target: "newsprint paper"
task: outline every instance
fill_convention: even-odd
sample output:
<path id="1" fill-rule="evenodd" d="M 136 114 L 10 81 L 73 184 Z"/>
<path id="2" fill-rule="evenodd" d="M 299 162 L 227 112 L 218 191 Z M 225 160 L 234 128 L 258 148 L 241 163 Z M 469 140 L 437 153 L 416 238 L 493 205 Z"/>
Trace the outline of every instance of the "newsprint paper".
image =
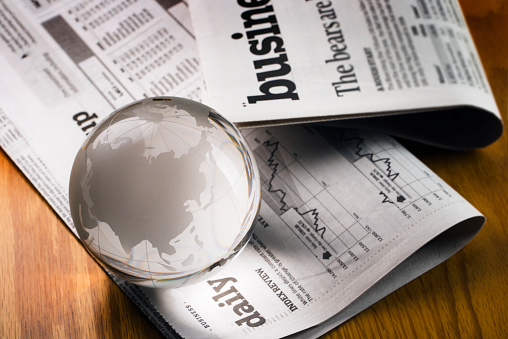
<path id="1" fill-rule="evenodd" d="M 253 0 L 190 0 L 190 6 L 210 105 L 241 125 L 254 126 L 293 122 L 333 120 L 343 126 L 375 129 L 441 146 L 460 149 L 485 146 L 498 138 L 502 131 L 502 123 L 477 53 L 458 4 L 455 0 Z"/>
<path id="2" fill-rule="evenodd" d="M 392 138 L 384 134 L 326 126 L 295 125 L 289 126 L 248 128 L 242 131 L 255 154 L 262 178 L 262 205 L 252 238 L 241 254 L 225 269 L 195 285 L 171 290 L 140 288 L 114 277 L 115 281 L 167 337 L 210 338 L 275 338 L 287 336 L 315 337 L 328 331 L 447 258 L 464 246 L 481 228 L 485 220 L 479 212 Z M 73 160 L 87 133 L 112 111 L 140 98 L 159 95 L 182 96 L 200 101 L 203 80 L 187 4 L 180 1 L 91 0 L 73 1 L 28 1 L 0 0 L 0 145 L 76 235 L 68 207 L 68 183 Z M 445 66 L 437 61 L 450 96 L 464 91 L 461 101 L 456 97 L 447 102 L 457 105 L 473 105 L 495 117 L 495 111 L 485 79 L 473 48 L 463 27 L 454 31 L 469 49 L 463 60 L 470 65 L 468 78 L 463 68 L 452 68 L 458 83 L 452 86 Z M 366 94 L 369 81 L 361 71 L 361 58 L 351 61 L 360 90 L 342 91 L 352 111 L 372 111 L 375 106 L 388 111 L 397 96 L 414 96 L 416 102 L 424 104 L 420 96 L 408 88 L 400 90 L 394 77 L 391 84 L 380 74 L 387 99 L 374 95 L 356 101 L 347 97 Z M 433 22 L 438 3 L 444 6 L 454 25 L 463 25 L 463 20 L 454 2 L 413 1 L 414 12 Z M 247 24 L 250 16 L 241 14 L 258 5 L 259 13 L 268 14 L 269 3 L 261 1 L 212 2 L 224 11 L 218 18 L 226 25 L 232 7 Z M 361 2 L 333 2 L 333 9 L 347 8 L 348 15 L 341 17 L 346 33 L 346 20 L 358 21 L 357 30 L 364 30 Z M 430 101 L 446 100 L 433 88 L 434 74 L 416 73 Z M 319 6 L 331 11 L 331 2 L 300 1 L 306 12 L 320 20 Z M 348 55 L 365 55 L 365 50 L 354 47 L 354 29 L 348 27 Z M 243 24 L 232 32 L 248 47 L 246 39 L 254 28 Z M 287 93 L 296 93 L 303 99 L 307 96 L 294 77 L 298 90 L 287 87 Z M 259 97 L 259 82 L 247 94 Z M 317 102 L 312 114 L 327 114 Z M 276 14 L 281 30 L 288 19 Z M 238 53 L 235 47 L 221 51 L 226 55 Z M 332 73 L 329 81 L 346 81 Z M 291 67 L 300 61 L 290 55 Z M 197 10 L 198 20 L 205 20 L 205 15 Z M 317 92 L 312 94 L 318 103 L 322 96 Z M 334 51 L 330 50 L 325 58 L 334 58 Z M 443 51 L 454 45 L 443 42 Z M 214 97 L 211 80 L 207 85 Z M 208 8 L 209 15 L 214 16 L 214 8 Z M 247 121 L 242 112 L 238 121 Z M 284 93 L 270 89 L 269 94 Z M 254 105 L 265 104 L 259 98 Z M 287 116 L 288 108 L 279 111 Z"/>

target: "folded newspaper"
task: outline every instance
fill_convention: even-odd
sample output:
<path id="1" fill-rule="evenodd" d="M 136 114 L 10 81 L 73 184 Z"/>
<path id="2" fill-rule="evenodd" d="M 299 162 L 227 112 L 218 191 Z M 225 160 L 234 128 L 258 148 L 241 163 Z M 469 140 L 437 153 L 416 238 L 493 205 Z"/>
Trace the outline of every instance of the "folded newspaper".
<path id="1" fill-rule="evenodd" d="M 485 146 L 498 138 L 502 132 L 502 124 L 486 78 L 459 6 L 455 0 L 442 1 L 430 0 L 397 1 L 393 0 L 324 0 L 237 0 L 190 0 L 191 12 L 211 106 L 230 115 L 230 119 L 245 126 L 332 120 L 340 126 L 379 130 L 444 147 L 462 149 Z"/>
<path id="2" fill-rule="evenodd" d="M 457 2 L 453 1 L 368 1 L 293 1 L 285 0 L 191 1 L 193 28 L 185 1 L 90 0 L 57 2 L 0 0 L 0 145 L 75 234 L 68 206 L 68 183 L 73 159 L 86 134 L 113 110 L 146 96 L 169 95 L 200 99 L 242 126 L 335 119 L 334 124 L 364 128 L 360 130 L 336 128 L 331 123 L 245 128 L 243 132 L 255 154 L 262 178 L 262 204 L 253 237 L 242 253 L 223 271 L 196 285 L 171 290 L 139 288 L 115 277 L 113 279 L 167 337 L 210 338 L 265 337 L 316 337 L 333 328 L 452 255 L 472 239 L 485 222 L 484 216 L 390 136 L 364 130 L 375 129 L 453 148 L 479 147 L 495 140 L 501 131 L 501 120 Z M 205 76 L 207 91 L 202 93 L 201 68 Z"/>

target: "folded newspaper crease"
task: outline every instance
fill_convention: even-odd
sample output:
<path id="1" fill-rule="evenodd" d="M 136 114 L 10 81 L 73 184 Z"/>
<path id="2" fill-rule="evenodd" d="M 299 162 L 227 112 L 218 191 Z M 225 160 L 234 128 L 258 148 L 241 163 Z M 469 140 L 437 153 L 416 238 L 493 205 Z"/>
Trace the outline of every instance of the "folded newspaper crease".
<path id="1" fill-rule="evenodd" d="M 0 0 L 0 70 L 0 145 L 75 234 L 68 208 L 68 182 L 73 159 L 86 134 L 106 115 L 129 102 L 146 96 L 165 95 L 181 96 L 204 101 L 240 125 L 271 125 L 291 122 L 341 119 L 329 123 L 243 129 L 244 133 L 257 158 L 263 180 L 263 203 L 253 238 L 241 255 L 223 272 L 199 284 L 175 290 L 141 289 L 114 277 L 114 280 L 167 337 L 248 337 L 319 336 L 441 262 L 465 245 L 481 229 L 485 217 L 391 137 L 365 130 L 379 130 L 450 148 L 476 148 L 496 140 L 501 130 L 501 120 L 458 5 L 450 0 L 439 9 L 435 1 L 334 1 L 240 0 L 234 2 L 194 0 L 190 2 L 200 53 L 199 57 L 186 2 L 166 0 L 135 2 L 98 1 L 20 2 Z M 207 92 L 201 93 L 203 68 Z M 333 124 L 362 130 L 334 128 Z"/>

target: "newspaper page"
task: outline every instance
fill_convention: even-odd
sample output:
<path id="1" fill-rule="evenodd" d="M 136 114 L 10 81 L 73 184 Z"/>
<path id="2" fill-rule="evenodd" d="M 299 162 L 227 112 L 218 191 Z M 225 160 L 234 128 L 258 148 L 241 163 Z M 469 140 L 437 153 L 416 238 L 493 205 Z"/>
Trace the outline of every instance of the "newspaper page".
<path id="1" fill-rule="evenodd" d="M 202 83 L 194 38 L 190 30 L 186 5 L 179 1 L 60 1 L 56 2 L 36 1 L 8 1 L 0 0 L 1 54 L 0 62 L 2 74 L 0 100 L 3 117 L 13 124 L 36 154 L 46 154 L 50 159 L 41 159 L 52 175 L 58 180 L 57 185 L 67 195 L 68 178 L 75 153 L 86 136 L 99 121 L 116 109 L 143 97 L 168 94 L 200 100 L 200 87 Z M 3 147 L 15 159 L 9 152 L 11 139 L 4 139 Z M 32 165 L 23 163 L 17 165 L 35 170 Z M 59 126 L 57 134 L 50 131 L 53 126 Z M 70 224 L 67 214 L 63 219 Z M 184 18 L 183 22 L 174 18 Z"/>
<path id="2" fill-rule="evenodd" d="M 475 235 L 485 221 L 475 209 L 399 144 L 385 135 L 333 128 L 318 131 L 300 126 L 284 126 L 243 131 L 254 152 L 261 176 L 263 201 L 255 230 L 249 245 L 232 263 L 217 274 L 198 284 L 172 290 L 142 289 L 153 304 L 179 334 L 187 338 L 279 338 L 316 326 L 344 310 L 337 318 L 332 320 L 330 329 L 391 291 L 417 272 L 422 273 L 429 264 L 447 258 Z M 382 278 L 432 239 L 440 243 L 439 249 L 432 254 L 424 249 L 384 281 L 350 308 L 346 308 Z M 313 334 L 322 334 L 323 328 L 315 328 Z M 306 338 L 311 331 L 299 334 Z M 441 233 L 446 240 L 436 239 Z M 447 230 L 457 235 L 451 238 Z"/>
<path id="3" fill-rule="evenodd" d="M 482 147 L 496 140 L 502 132 L 502 122 L 470 34 L 456 0 L 439 1 L 433 0 L 323 0 L 237 0 L 190 0 L 190 7 L 210 104 L 233 121 L 247 126 L 276 124 L 292 122 L 332 120 L 339 121 L 342 126 L 383 129 L 392 133 L 445 147 L 460 148 Z M 373 119 L 349 119 L 381 116 Z M 424 111 L 422 114 L 400 114 Z"/>
<path id="4" fill-rule="evenodd" d="M 468 203 L 390 137 L 355 131 L 294 126 L 268 129 L 244 130 L 245 135 L 256 155 L 264 179 L 262 208 L 251 242 L 229 267 L 199 284 L 175 290 L 142 289 L 116 278 L 117 283 L 167 337 L 192 337 L 285 336 L 303 330 L 300 334 L 314 336 L 334 326 L 448 257 L 467 243 L 483 224 L 484 218 Z M 0 0 L 0 68 L 0 145 L 75 234 L 68 207 L 68 183 L 73 159 L 85 137 L 101 119 L 118 107 L 141 97 L 164 94 L 198 98 L 201 81 L 195 47 L 184 3 L 179 1 L 39 1 L 23 2 Z"/>
<path id="5" fill-rule="evenodd" d="M 186 2 L 163 0 L 155 1 L 138 1 L 134 0 L 28 1 L 0 0 L 0 135 L 0 145 L 73 232 L 77 235 L 71 219 L 68 198 L 69 177 L 74 158 L 86 135 L 104 118 L 117 108 L 143 97 L 161 95 L 174 95 L 199 100 L 202 82 L 196 48 Z M 136 287 L 123 281 L 115 279 L 124 292 L 129 296 L 167 337 L 175 337 L 173 330 L 151 307 L 149 302 Z"/>

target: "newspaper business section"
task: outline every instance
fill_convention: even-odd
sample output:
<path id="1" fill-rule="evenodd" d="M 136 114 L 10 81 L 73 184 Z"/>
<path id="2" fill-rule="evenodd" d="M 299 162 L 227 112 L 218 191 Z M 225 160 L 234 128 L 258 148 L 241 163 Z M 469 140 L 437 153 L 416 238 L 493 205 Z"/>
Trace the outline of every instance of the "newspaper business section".
<path id="1" fill-rule="evenodd" d="M 350 55 L 347 49 L 348 49 L 340 23 L 337 19 L 336 13 L 331 1 L 325 1 L 305 0 L 307 2 L 314 2 L 321 20 L 323 22 L 322 26 L 325 33 L 331 54 L 331 57 L 325 60 L 325 63 L 334 65 L 335 69 L 339 76 L 338 80 L 331 83 L 336 93 L 337 97 L 343 97 L 346 92 L 360 92 L 360 87 L 358 84 L 354 66 L 350 61 Z"/>
<path id="2" fill-rule="evenodd" d="M 269 0 L 237 0 L 238 5 L 246 9 L 241 15 L 243 25 L 246 30 L 245 34 L 249 44 L 249 52 L 255 56 L 270 56 L 264 59 L 253 60 L 254 69 L 259 71 L 255 74 L 260 85 L 259 86 L 260 95 L 247 96 L 248 102 L 252 104 L 262 101 L 288 99 L 299 100 L 296 84 L 291 80 L 291 68 L 274 10 Z M 337 79 L 331 83 L 337 97 L 342 97 L 348 92 L 359 92 L 360 90 L 355 72 L 355 66 L 349 62 L 350 56 L 342 29 L 331 1 L 325 1 L 305 0 L 305 2 L 315 2 L 315 6 L 320 17 L 331 55 L 324 62 L 333 66 L 338 75 Z M 233 33 L 232 38 L 236 40 L 243 38 L 243 33 Z"/>
<path id="3" fill-rule="evenodd" d="M 260 101 L 287 99 L 295 100 L 299 100 L 295 84 L 292 80 L 285 78 L 292 72 L 284 46 L 284 41 L 280 35 L 280 31 L 276 17 L 272 6 L 268 5 L 271 0 L 237 0 L 238 5 L 248 9 L 241 14 L 241 17 L 244 21 L 244 28 L 251 29 L 246 31 L 246 36 L 249 43 L 249 51 L 256 56 L 272 54 L 276 54 L 277 56 L 253 61 L 255 70 L 262 70 L 256 73 L 257 80 L 260 82 L 259 90 L 262 94 L 247 97 L 249 103 L 254 104 Z M 240 33 L 233 33 L 232 39 L 241 39 L 244 35 Z M 269 66 L 272 70 L 262 71 L 265 66 Z"/>

